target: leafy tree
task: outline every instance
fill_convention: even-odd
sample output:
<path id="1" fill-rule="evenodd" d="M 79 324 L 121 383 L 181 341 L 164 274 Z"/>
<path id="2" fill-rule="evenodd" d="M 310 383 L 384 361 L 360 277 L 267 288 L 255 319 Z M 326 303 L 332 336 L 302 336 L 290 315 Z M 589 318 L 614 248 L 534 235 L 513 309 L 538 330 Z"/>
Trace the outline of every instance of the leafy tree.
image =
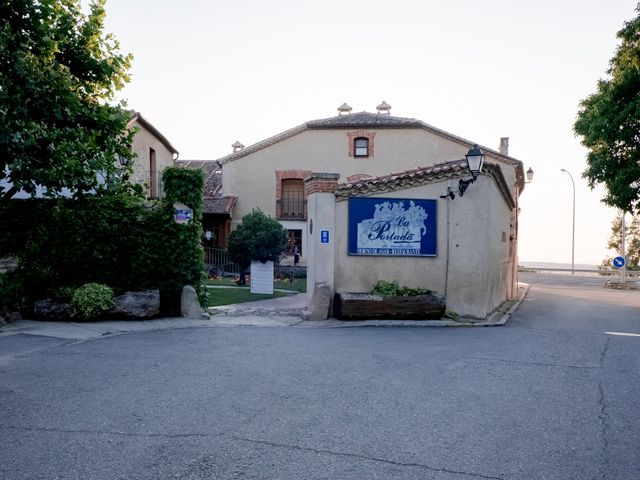
<path id="1" fill-rule="evenodd" d="M 276 261 L 286 247 L 287 243 L 287 231 L 278 221 L 266 215 L 260 209 L 254 209 L 251 213 L 244 216 L 241 223 L 230 235 L 228 241 L 228 250 L 232 260 L 240 265 L 242 273 L 239 283 L 244 284 L 244 272 L 250 265 L 252 260 L 261 261 Z"/>
<path id="2" fill-rule="evenodd" d="M 640 270 L 640 216 L 632 216 L 631 221 L 626 223 L 625 234 L 626 266 L 627 270 Z M 618 215 L 613 221 L 611 229 L 611 236 L 606 247 L 620 254 L 622 251 L 622 215 Z M 610 268 L 612 264 L 612 257 L 608 256 L 603 261 L 600 268 Z"/>
<path id="3" fill-rule="evenodd" d="M 588 166 L 583 173 L 591 188 L 598 184 L 603 184 L 608 189 L 603 201 L 607 204 L 632 213 L 640 211 L 640 5 L 636 9 L 639 15 L 627 22 L 617 34 L 620 44 L 611 60 L 606 79 L 599 79 L 597 86 L 597 91 L 582 101 L 574 125 L 575 134 L 580 136 L 582 144 L 589 149 L 587 157 Z"/>
<path id="4" fill-rule="evenodd" d="M 41 186 L 47 196 L 58 196 L 65 187 L 76 198 L 93 191 L 98 192 L 104 190 L 104 180 L 100 179 L 98 173 L 111 180 L 117 177 L 118 162 L 113 161 L 118 155 L 129 159 L 133 156 L 129 147 L 134 133 L 126 128 L 129 117 L 122 104 L 110 105 L 116 92 L 127 82 L 131 56 L 118 53 L 119 43 L 110 35 L 103 33 L 105 15 L 104 0 L 92 1 L 88 15 L 82 12 L 80 0 L 1 0 L 0 5 L 0 203 L 6 203 L 20 188 L 33 196 Z"/>

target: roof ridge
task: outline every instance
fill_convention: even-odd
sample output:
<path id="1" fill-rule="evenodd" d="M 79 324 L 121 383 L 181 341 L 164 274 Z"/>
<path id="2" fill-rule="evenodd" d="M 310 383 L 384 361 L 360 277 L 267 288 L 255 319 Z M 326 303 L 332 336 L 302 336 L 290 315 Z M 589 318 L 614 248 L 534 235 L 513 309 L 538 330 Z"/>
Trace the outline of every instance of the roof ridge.
<path id="1" fill-rule="evenodd" d="M 437 182 L 448 178 L 465 176 L 469 173 L 466 160 L 462 159 L 423 166 L 401 172 L 339 184 L 336 193 L 336 199 L 340 201 L 345 200 L 351 195 L 372 195 L 380 193 L 400 190 Z M 515 202 L 508 187 L 500 165 L 486 162 L 483 173 L 493 178 L 498 189 L 506 202 L 511 208 L 515 208 Z"/>

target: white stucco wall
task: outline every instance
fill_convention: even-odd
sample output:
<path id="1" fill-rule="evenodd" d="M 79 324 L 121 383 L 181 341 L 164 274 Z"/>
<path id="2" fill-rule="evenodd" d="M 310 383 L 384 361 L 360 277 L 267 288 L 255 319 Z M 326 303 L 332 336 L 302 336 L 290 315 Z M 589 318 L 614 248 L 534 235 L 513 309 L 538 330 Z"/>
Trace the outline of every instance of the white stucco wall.
<path id="1" fill-rule="evenodd" d="M 349 157 L 349 145 L 347 133 L 356 129 L 308 130 L 243 157 L 227 162 L 223 169 L 223 193 L 239 195 L 233 212 L 234 224 L 240 223 L 242 217 L 257 207 L 274 218 L 276 214 L 275 196 L 276 186 L 275 171 L 291 169 L 340 173 L 341 182 L 346 182 L 349 176 L 359 174 L 379 176 L 427 165 L 463 159 L 469 148 L 422 129 L 365 129 L 375 133 L 373 157 L 363 158 Z M 515 172 L 513 167 L 504 163 L 501 168 L 510 188 L 515 184 Z M 487 158 L 494 163 L 499 163 L 495 158 Z"/>
<path id="2" fill-rule="evenodd" d="M 150 162 L 150 148 L 154 149 L 156 153 L 156 171 L 161 172 L 166 168 L 174 164 L 173 153 L 157 137 L 138 122 L 134 122 L 135 127 L 139 129 L 134 137 L 132 145 L 132 150 L 136 155 L 133 166 L 132 180 L 148 187 L 149 182 Z"/>
<path id="3" fill-rule="evenodd" d="M 484 318 L 507 298 L 508 289 L 510 209 L 498 191 L 492 178 L 483 175 L 469 188 L 463 197 L 456 196 L 455 200 L 438 198 L 447 192 L 447 181 L 404 190 L 376 195 L 372 198 L 437 199 L 438 205 L 437 232 L 437 257 L 348 256 L 348 201 L 341 201 L 336 203 L 335 248 L 335 292 L 369 292 L 378 280 L 396 280 L 402 285 L 432 289 L 446 296 L 447 308 L 464 316 Z M 447 208 L 449 208 L 449 227 L 447 230 Z"/>

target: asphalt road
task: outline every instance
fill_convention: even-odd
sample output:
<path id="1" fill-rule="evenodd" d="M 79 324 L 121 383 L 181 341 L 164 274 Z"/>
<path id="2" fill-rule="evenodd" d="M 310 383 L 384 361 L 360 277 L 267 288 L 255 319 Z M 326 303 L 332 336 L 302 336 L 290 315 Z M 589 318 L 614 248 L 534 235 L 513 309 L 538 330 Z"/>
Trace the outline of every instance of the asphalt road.
<path id="1" fill-rule="evenodd" d="M 532 283 L 529 294 L 506 326 L 491 328 L 375 328 L 227 327 L 148 331 L 79 342 L 26 335 L 0 337 L 0 479 L 427 479 L 450 480 L 497 479 L 640 479 L 640 293 L 603 289 L 601 278 L 521 274 L 520 280 Z"/>

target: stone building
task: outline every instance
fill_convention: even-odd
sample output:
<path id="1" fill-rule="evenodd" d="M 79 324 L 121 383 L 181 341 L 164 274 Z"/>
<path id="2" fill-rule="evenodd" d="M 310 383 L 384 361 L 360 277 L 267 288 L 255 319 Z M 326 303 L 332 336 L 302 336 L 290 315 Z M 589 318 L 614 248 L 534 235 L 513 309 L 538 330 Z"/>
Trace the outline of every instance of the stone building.
<path id="1" fill-rule="evenodd" d="M 437 128 L 417 119 L 392 116 L 389 105 L 382 101 L 376 113 L 364 112 L 354 113 L 346 103 L 339 107 L 337 116 L 307 122 L 247 147 L 236 141 L 232 153 L 215 161 L 222 169 L 222 184 L 217 195 L 234 199 L 228 214 L 232 229 L 254 207 L 279 220 L 289 232 L 288 254 L 299 253 L 303 264 L 309 265 L 309 295 L 315 282 L 329 283 L 333 291 L 369 291 L 377 279 L 396 280 L 407 285 L 426 287 L 446 294 L 449 307 L 461 314 L 482 318 L 514 293 L 517 261 L 517 200 L 525 185 L 523 162 L 508 155 L 508 139 L 502 139 L 498 150 L 480 146 L 486 158 L 483 170 L 472 177 L 464 158 L 476 143 Z M 354 228 L 365 228 L 377 216 L 389 216 L 392 212 L 426 216 L 431 223 L 420 226 L 414 218 L 411 231 L 395 226 L 375 241 L 372 248 L 353 246 Z M 352 220 L 356 210 L 354 198 L 371 198 L 359 227 Z M 317 172 L 332 174 L 327 191 L 310 190 Z M 429 249 L 415 240 L 416 235 L 424 236 L 426 231 L 433 236 Z M 382 237 L 387 237 L 403 248 L 386 248 Z M 311 191 L 316 195 L 312 209 Z M 413 236 L 414 243 L 403 241 Z"/>

